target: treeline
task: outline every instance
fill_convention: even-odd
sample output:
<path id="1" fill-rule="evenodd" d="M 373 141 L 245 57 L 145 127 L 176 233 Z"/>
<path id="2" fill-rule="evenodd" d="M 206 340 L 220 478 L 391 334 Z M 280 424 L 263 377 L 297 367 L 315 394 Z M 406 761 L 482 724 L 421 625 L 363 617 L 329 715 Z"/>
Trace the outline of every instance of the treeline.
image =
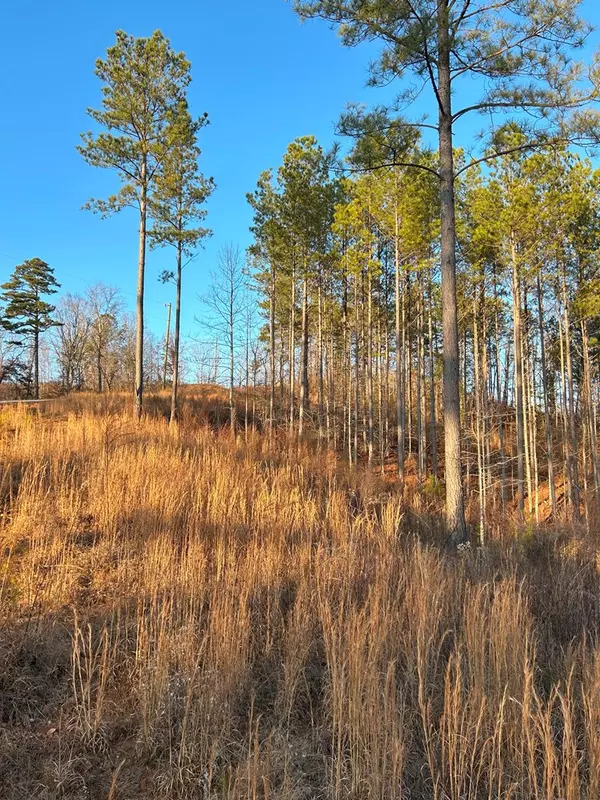
<path id="1" fill-rule="evenodd" d="M 99 283 L 90 287 L 83 295 L 67 294 L 57 303 L 55 317 L 58 324 L 50 334 L 50 343 L 56 366 L 55 373 L 59 380 L 62 391 L 84 390 L 102 392 L 133 389 L 135 379 L 135 351 L 136 333 L 135 318 L 125 310 L 125 305 L 118 289 Z M 144 330 L 144 348 L 146 353 L 145 382 L 147 386 L 163 385 L 171 375 L 174 355 L 171 337 L 163 340 L 150 330 Z"/>
<path id="2" fill-rule="evenodd" d="M 361 460 L 384 467 L 395 461 L 401 481 L 413 473 L 419 487 L 433 487 L 443 475 L 443 443 L 440 434 L 442 386 L 439 183 L 432 168 L 437 156 L 420 145 L 412 150 L 412 167 L 392 166 L 337 179 L 331 159 L 311 136 L 291 143 L 276 174 L 265 172 L 249 199 L 255 211 L 253 258 L 269 321 L 263 336 L 269 341 L 270 419 L 302 437 L 308 434 L 343 453 L 352 465 Z M 600 390 L 597 337 L 600 320 L 600 200 L 598 192 L 600 176 L 588 160 L 564 148 L 554 147 L 532 153 L 518 147 L 523 132 L 513 123 L 500 133 L 511 154 L 496 159 L 488 172 L 473 169 L 457 182 L 457 285 L 463 473 L 468 497 L 474 499 L 482 537 L 491 513 L 514 501 L 518 515 L 593 520 L 600 486 L 597 440 L 597 409 Z M 361 165 L 373 141 L 359 138 L 345 167 Z M 387 133 L 390 148 L 398 131 L 391 125 Z"/>
<path id="3" fill-rule="evenodd" d="M 64 392 L 87 390 L 101 392 L 133 389 L 135 377 L 135 318 L 126 311 L 125 304 L 118 289 L 101 283 L 94 284 L 82 294 L 66 294 L 53 306 L 41 298 L 39 284 L 24 283 L 15 302 L 15 277 L 24 271 L 17 266 L 14 277 L 3 286 L 2 329 L 0 336 L 0 384 L 6 387 L 5 395 L 10 397 L 35 398 L 40 396 L 40 386 L 45 385 L 45 392 L 56 390 Z M 162 385 L 172 380 L 174 359 L 173 336 L 163 339 L 147 329 L 145 335 L 146 366 L 145 381 L 148 386 Z M 26 263 L 45 264 L 39 258 Z M 26 303 L 23 296 L 28 294 L 33 298 Z M 46 263 L 44 272 L 53 273 Z"/>
<path id="4" fill-rule="evenodd" d="M 286 416 L 302 437 L 310 405 L 310 364 L 314 362 L 318 436 L 337 436 L 353 464 L 364 454 L 370 463 L 395 442 L 400 480 L 404 479 L 407 452 L 416 452 L 418 482 L 438 473 L 436 430 L 439 405 L 443 413 L 443 470 L 446 526 L 452 545 L 469 545 L 464 501 L 478 498 L 480 537 L 485 536 L 488 505 L 515 495 L 519 516 L 539 502 L 545 440 L 553 514 L 557 515 L 558 481 L 565 483 L 566 515 L 577 521 L 583 509 L 590 520 L 590 480 L 594 499 L 598 493 L 593 368 L 584 343 L 592 323 L 581 299 L 583 286 L 595 279 L 585 253 L 594 253 L 595 211 L 586 191 L 590 166 L 568 153 L 569 146 L 593 147 L 600 142 L 600 56 L 578 59 L 592 29 L 571 0 L 527 0 L 455 3 L 451 0 L 364 3 L 353 0 L 299 0 L 293 5 L 302 19 L 322 19 L 336 28 L 345 46 L 374 42 L 377 52 L 369 67 L 369 84 L 377 88 L 399 83 L 396 100 L 369 112 L 350 106 L 337 128 L 356 142 L 344 169 L 351 179 L 331 183 L 328 160 L 310 138 L 292 144 L 276 177 L 265 173 L 250 200 L 255 209 L 255 257 L 265 265 L 263 283 L 268 296 L 271 363 L 270 419 Z M 587 218 L 575 219 L 580 209 L 569 204 L 574 188 L 564 183 L 565 171 L 585 197 Z M 472 151 L 460 150 L 457 131 L 467 131 L 465 147 L 472 147 L 473 113 L 486 120 Z M 535 179 L 527 180 L 536 155 L 554 158 L 554 171 L 544 163 Z M 426 98 L 425 114 L 404 118 L 417 98 Z M 471 490 L 472 441 L 476 444 L 477 493 Z M 332 407 L 341 405 L 342 434 L 332 427 Z M 511 403 L 514 410 L 515 455 L 508 441 Z M 550 286 L 536 286 L 541 267 L 550 272 Z M 547 422 L 548 435 L 537 430 L 540 408 Z M 556 348 L 562 358 L 560 374 L 552 369 Z M 423 130 L 432 138 L 432 153 L 422 146 Z M 546 203 L 555 199 L 560 210 L 547 215 Z M 288 346 L 276 342 L 287 330 Z M 435 386 L 441 376 L 441 405 Z M 479 214 L 478 197 L 487 208 Z"/>

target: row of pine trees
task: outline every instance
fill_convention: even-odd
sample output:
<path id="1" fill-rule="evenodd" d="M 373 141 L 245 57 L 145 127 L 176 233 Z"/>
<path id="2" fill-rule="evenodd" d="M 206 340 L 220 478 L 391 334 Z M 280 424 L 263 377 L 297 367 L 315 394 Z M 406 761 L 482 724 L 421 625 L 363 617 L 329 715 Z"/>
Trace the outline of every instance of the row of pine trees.
<path id="1" fill-rule="evenodd" d="M 268 320 L 264 335 L 269 348 L 269 417 L 274 424 L 287 424 L 300 438 L 309 435 L 345 454 L 352 465 L 363 460 L 382 469 L 395 460 L 400 481 L 415 480 L 420 488 L 433 488 L 443 475 L 442 398 L 439 183 L 430 169 L 436 155 L 420 145 L 410 156 L 421 168 L 394 166 L 356 171 L 352 177 L 338 177 L 332 154 L 326 154 L 313 137 L 303 137 L 290 144 L 276 173 L 264 172 L 249 199 L 255 218 L 252 254 Z M 533 152 L 517 148 L 525 134 L 513 123 L 500 133 L 513 152 L 496 160 L 488 171 L 474 168 L 457 181 L 457 292 L 460 351 L 461 424 L 466 485 L 478 506 L 480 536 L 485 536 L 490 512 L 514 503 L 519 516 L 592 521 L 600 490 L 596 412 L 600 390 L 597 338 L 599 322 L 600 176 L 588 159 L 560 146 Z M 371 142 L 359 138 L 348 162 L 351 168 L 367 164 Z"/>

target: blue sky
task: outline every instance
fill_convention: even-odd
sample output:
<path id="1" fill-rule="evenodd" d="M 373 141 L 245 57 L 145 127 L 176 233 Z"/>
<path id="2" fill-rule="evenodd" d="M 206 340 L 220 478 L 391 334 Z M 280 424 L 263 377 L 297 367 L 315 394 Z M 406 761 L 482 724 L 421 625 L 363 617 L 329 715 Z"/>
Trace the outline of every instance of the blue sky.
<path id="1" fill-rule="evenodd" d="M 89 196 L 104 197 L 118 186 L 116 175 L 87 166 L 75 149 L 80 133 L 90 127 L 85 108 L 100 106 L 100 84 L 94 73 L 94 62 L 113 43 L 115 30 L 121 28 L 134 35 L 143 37 L 159 27 L 192 62 L 193 82 L 189 98 L 193 113 L 208 112 L 212 124 L 201 133 L 202 170 L 215 178 L 218 188 L 208 203 L 208 222 L 215 233 L 198 259 L 185 270 L 183 334 L 200 334 L 194 315 L 200 312 L 196 295 L 205 289 L 220 246 L 229 241 L 247 247 L 251 214 L 245 199 L 263 169 L 277 165 L 288 143 L 299 135 L 314 134 L 326 147 L 332 143 L 334 124 L 347 101 L 374 103 L 383 99 L 373 90 L 363 88 L 371 52 L 367 48 L 345 49 L 325 24 L 300 22 L 284 0 L 113 0 L 56 0 L 15 0 L 5 5 L 2 13 L 3 45 L 0 49 L 0 77 L 4 112 L 0 135 L 0 152 L 4 153 L 0 199 L 0 281 L 5 281 L 16 264 L 37 255 L 52 264 L 64 291 L 78 293 L 97 280 L 119 287 L 130 309 L 135 305 L 137 226 L 134 212 L 125 212 L 107 221 L 80 209 Z M 158 272 L 173 265 L 169 248 L 149 254 L 147 277 L 146 314 L 148 325 L 159 334 L 165 327 L 165 303 L 172 299 L 172 288 L 158 283 Z M 597 0 L 586 0 L 583 13 L 596 24 L 600 24 Z"/>

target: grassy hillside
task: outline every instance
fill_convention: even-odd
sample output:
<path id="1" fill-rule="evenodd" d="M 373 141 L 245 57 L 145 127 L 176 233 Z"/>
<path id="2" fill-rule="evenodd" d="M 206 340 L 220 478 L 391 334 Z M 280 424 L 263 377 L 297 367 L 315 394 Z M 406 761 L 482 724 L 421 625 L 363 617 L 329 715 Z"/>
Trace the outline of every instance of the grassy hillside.
<path id="1" fill-rule="evenodd" d="M 168 429 L 160 396 L 149 403 L 152 412 L 138 427 L 119 398 L 109 404 L 94 397 L 57 401 L 41 411 L 9 406 L 1 414 L 2 508 L 0 578 L 0 797 L 4 800 L 187 798 L 348 798 L 466 800 L 484 798 L 595 799 L 600 796 L 600 544 L 593 536 L 549 529 L 515 536 L 507 519 L 505 533 L 482 551 L 447 553 L 438 526 L 434 498 L 418 511 L 400 501 L 392 481 L 360 468 L 352 472 L 331 458 L 252 432 L 233 441 L 227 430 L 214 427 L 220 416 L 214 396 L 188 397 L 180 429 Z"/>

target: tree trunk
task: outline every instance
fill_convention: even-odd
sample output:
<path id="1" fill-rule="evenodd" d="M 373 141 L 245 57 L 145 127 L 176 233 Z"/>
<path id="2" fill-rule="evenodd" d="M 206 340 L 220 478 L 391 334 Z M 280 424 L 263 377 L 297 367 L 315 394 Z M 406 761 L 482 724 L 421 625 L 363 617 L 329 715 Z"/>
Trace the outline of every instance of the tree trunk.
<path id="1" fill-rule="evenodd" d="M 250 317 L 249 310 L 247 307 L 245 316 L 246 318 L 245 345 L 245 385 L 244 396 L 245 400 L 244 405 L 244 427 L 245 441 L 248 442 L 249 420 L 249 409 L 250 405 L 249 401 L 250 387 Z M 256 365 L 253 365 L 253 383 L 256 384 Z M 253 418 L 254 421 L 254 413 Z"/>
<path id="2" fill-rule="evenodd" d="M 180 348 L 181 305 L 182 275 L 182 243 L 178 240 L 177 249 L 176 284 L 175 319 L 174 334 L 173 361 L 173 368 L 171 394 L 170 424 L 174 424 L 178 416 L 178 407 L 177 409 L 179 376 Z"/>
<path id="3" fill-rule="evenodd" d="M 302 438 L 304 429 L 304 420 L 308 406 L 308 280 L 305 274 L 302 284 L 302 321 L 301 344 L 301 376 L 299 406 L 299 437 Z"/>
<path id="4" fill-rule="evenodd" d="M 272 438 L 275 413 L 275 287 L 275 265 L 271 262 L 271 288 L 269 302 L 269 325 L 270 369 L 270 387 L 269 410 L 269 433 Z"/>
<path id="5" fill-rule="evenodd" d="M 527 490 L 527 500 L 528 514 L 531 515 L 533 510 L 533 492 L 532 471 L 531 467 L 532 457 L 531 433 L 529 420 L 530 416 L 529 366 L 528 341 L 528 319 L 527 296 L 527 286 L 525 282 L 523 289 L 523 300 L 525 324 L 522 323 L 521 348 L 522 383 L 523 409 L 524 449 L 525 467 Z"/>
<path id="6" fill-rule="evenodd" d="M 367 284 L 367 307 L 368 311 L 367 324 L 367 351 L 366 355 L 367 359 L 367 441 L 368 463 L 371 467 L 373 460 L 374 422 L 374 396 L 373 373 L 373 339 L 372 328 L 373 324 L 372 303 L 372 281 L 371 270 L 369 269 Z"/>
<path id="7" fill-rule="evenodd" d="M 293 428 L 295 419 L 295 316 L 296 294 L 296 285 L 295 266 L 292 266 L 291 302 L 290 315 L 289 346 L 289 392 L 290 396 L 289 400 L 290 404 L 289 413 L 290 432 L 293 432 Z"/>
<path id="8" fill-rule="evenodd" d="M 538 273 L 537 280 L 537 294 L 538 316 L 540 335 L 540 348 L 542 381 L 544 408 L 548 479 L 552 518 L 556 521 L 556 494 L 552 447 L 552 439 L 549 406 L 548 395 L 548 381 L 545 348 L 545 335 L 541 283 L 540 278 Z"/>
<path id="9" fill-rule="evenodd" d="M 404 478 L 404 446 L 405 442 L 404 421 L 404 394 L 403 377 L 405 361 L 404 342 L 403 332 L 401 330 L 401 303 L 404 310 L 404 296 L 401 297 L 400 278 L 399 233 L 399 223 L 397 205 L 398 180 L 396 172 L 395 225 L 394 250 L 395 272 L 395 329 L 396 363 L 395 377 L 396 391 L 396 420 L 398 477 L 400 485 L 400 490 L 402 494 Z"/>
<path id="10" fill-rule="evenodd" d="M 405 277 L 405 292 L 406 296 L 405 303 L 404 316 L 405 344 L 404 349 L 405 355 L 404 378 L 404 383 L 406 392 L 405 403 L 405 427 L 407 435 L 407 452 L 410 458 L 412 454 L 413 443 L 412 440 L 413 422 L 412 415 L 413 402 L 412 379 L 412 346 L 411 325 L 412 319 L 406 312 L 406 307 L 411 308 L 411 291 L 410 272 L 407 265 Z"/>
<path id="11" fill-rule="evenodd" d="M 39 387 L 39 329 L 35 328 L 34 337 L 34 398 L 38 400 L 40 396 Z"/>
<path id="12" fill-rule="evenodd" d="M 417 376 L 418 388 L 417 393 L 418 415 L 417 419 L 418 437 L 418 474 L 420 483 L 424 480 L 426 471 L 426 387 L 425 362 L 424 317 L 425 292 L 422 269 L 419 278 L 418 328 L 418 361 Z"/>
<path id="13" fill-rule="evenodd" d="M 329 447 L 333 438 L 333 449 L 336 450 L 336 430 L 335 417 L 336 413 L 335 396 L 335 365 L 333 339 L 333 327 L 331 321 L 329 322 L 330 330 L 325 347 L 325 372 L 326 376 L 325 391 L 325 436 Z M 333 430 L 332 427 L 332 412 L 333 414 Z"/>
<path id="14" fill-rule="evenodd" d="M 565 354 L 567 373 L 568 404 L 569 440 L 568 445 L 569 459 L 571 463 L 570 470 L 572 481 L 571 489 L 572 493 L 573 517 L 577 522 L 580 517 L 580 510 L 578 466 L 577 441 L 575 423 L 575 406 L 573 388 L 573 375 L 571 351 L 570 326 L 566 277 L 566 268 L 563 260 L 561 266 L 563 311 L 563 322 L 565 342 Z"/>
<path id="15" fill-rule="evenodd" d="M 147 194 L 146 171 L 146 163 L 144 159 L 141 169 L 140 221 L 139 233 L 138 268 L 136 304 L 136 331 L 135 354 L 135 405 L 137 420 L 141 419 L 143 407 L 144 369 L 143 359 L 144 353 L 144 288 L 146 253 Z"/>
<path id="16" fill-rule="evenodd" d="M 435 391 L 435 364 L 434 357 L 433 318 L 433 290 L 432 271 L 430 267 L 429 276 L 428 328 L 429 345 L 430 411 L 430 430 L 432 461 L 432 474 L 435 481 L 438 476 L 437 461 L 437 433 L 436 414 Z"/>
<path id="17" fill-rule="evenodd" d="M 589 436 L 589 447 L 593 470 L 595 503 L 598 505 L 600 489 L 600 471 L 595 433 L 593 409 L 591 371 L 589 352 L 589 335 L 587 325 L 587 320 L 582 319 L 580 323 L 582 335 L 582 341 L 584 376 L 584 390 L 585 412 Z"/>
<path id="18" fill-rule="evenodd" d="M 416 325 L 416 367 L 415 376 L 416 380 L 415 391 L 415 428 L 417 452 L 416 456 L 417 476 L 418 484 L 420 487 L 423 480 L 423 469 L 422 434 L 424 422 L 422 418 L 422 387 L 421 383 L 422 363 L 422 339 L 423 335 L 422 322 L 422 293 L 421 278 L 419 274 L 416 282 L 417 302 Z M 420 502 L 420 493 L 416 499 Z"/>
<path id="19" fill-rule="evenodd" d="M 167 321 L 165 337 L 165 341 L 163 365 L 163 372 L 162 379 L 163 389 L 165 389 L 167 384 L 168 359 L 170 340 L 170 333 L 171 311 L 172 307 L 170 302 L 167 305 L 168 310 L 167 315 Z"/>
<path id="20" fill-rule="evenodd" d="M 439 145 L 441 220 L 441 271 L 443 322 L 443 373 L 446 498 L 446 525 L 453 544 L 457 545 L 467 541 L 461 470 L 461 441 L 460 418 L 458 328 L 456 288 L 456 246 L 453 147 L 450 66 L 450 52 L 448 0 L 439 0 L 437 12 L 438 38 Z"/>
<path id="21" fill-rule="evenodd" d="M 539 472 L 538 455 L 537 432 L 537 398 L 535 352 L 532 346 L 530 378 L 530 410 L 531 444 L 533 467 L 533 478 L 535 497 L 535 508 L 536 524 L 540 521 L 539 512 L 540 508 L 539 497 Z"/>
<path id="22" fill-rule="evenodd" d="M 493 276 L 494 284 L 495 316 L 494 323 L 494 352 L 496 364 L 496 396 L 498 408 L 498 423 L 499 445 L 500 471 L 501 475 L 500 480 L 500 498 L 503 509 L 506 505 L 506 463 L 504 443 L 504 408 L 502 390 L 501 365 L 500 356 L 500 341 L 499 304 L 497 279 L 495 267 Z"/>
<path id="23" fill-rule="evenodd" d="M 324 434 L 323 427 L 324 395 L 324 356 L 323 333 L 323 322 L 322 291 L 321 280 L 319 277 L 318 294 L 318 341 L 317 345 L 318 355 L 318 438 L 319 448 L 322 444 Z"/>
<path id="24" fill-rule="evenodd" d="M 565 512 L 566 510 L 567 501 L 572 504 L 572 481 L 570 451 L 568 428 L 567 395 L 565 360 L 565 353 L 562 317 L 559 311 L 557 316 L 559 329 L 560 359 L 561 402 L 562 410 L 563 436 L 562 457 L 563 455 L 563 480 L 567 485 L 567 489 L 565 492 Z"/>
<path id="25" fill-rule="evenodd" d="M 235 365 L 235 324 L 234 301 L 234 296 L 233 275 L 232 278 L 232 283 L 229 288 L 229 318 L 228 322 L 229 354 L 229 393 L 230 421 L 231 433 L 235 436 L 236 418 L 236 409 L 234 397 L 234 389 L 235 377 L 234 373 Z"/>
<path id="26" fill-rule="evenodd" d="M 342 311 L 343 335 L 342 391 L 343 403 L 343 428 L 342 435 L 343 437 L 342 448 L 345 451 L 347 447 L 349 464 L 352 464 L 351 431 L 351 345 L 348 318 L 348 286 L 346 274 L 343 278 Z"/>
<path id="27" fill-rule="evenodd" d="M 488 324 L 485 297 L 485 275 L 482 274 L 479 296 L 479 301 L 481 324 L 481 389 L 482 425 L 483 445 L 482 450 L 483 472 L 482 484 L 484 509 L 487 516 L 488 498 L 488 489 L 491 484 L 490 465 L 491 461 L 490 454 L 490 418 L 488 413 L 490 392 L 488 384 L 489 373 L 488 358 Z"/>
<path id="28" fill-rule="evenodd" d="M 521 307 L 520 288 L 515 245 L 511 238 L 512 284 L 513 318 L 514 360 L 515 405 L 517 440 L 517 490 L 519 519 L 523 519 L 524 513 L 524 434 L 522 370 L 522 350 L 521 341 L 522 337 L 521 324 Z"/>
<path id="29" fill-rule="evenodd" d="M 475 396 L 475 423 L 477 458 L 477 465 L 479 500 L 479 537 L 480 545 L 484 545 L 486 528 L 484 474 L 484 457 L 482 431 L 481 382 L 480 369 L 479 317 L 477 303 L 477 293 L 474 287 L 473 296 L 473 344 L 474 366 L 474 385 L 473 389 Z"/>
<path id="30" fill-rule="evenodd" d="M 378 410 L 378 435 L 379 455 L 380 469 L 382 476 L 385 472 L 385 449 L 384 406 L 383 368 L 382 357 L 382 347 L 381 318 L 378 314 L 377 322 L 376 349 L 377 402 Z"/>
<path id="31" fill-rule="evenodd" d="M 359 422 L 360 392 L 360 357 L 359 334 L 359 306 L 358 283 L 358 275 L 354 274 L 354 326 L 355 366 L 354 403 L 354 420 L 353 443 L 353 460 L 355 465 L 357 465 L 358 453 Z"/>
<path id="32" fill-rule="evenodd" d="M 280 331 L 279 342 L 279 410 L 281 420 L 285 418 L 284 410 L 285 406 L 285 390 L 284 386 L 285 364 L 285 347 L 284 332 L 283 326 Z"/>

